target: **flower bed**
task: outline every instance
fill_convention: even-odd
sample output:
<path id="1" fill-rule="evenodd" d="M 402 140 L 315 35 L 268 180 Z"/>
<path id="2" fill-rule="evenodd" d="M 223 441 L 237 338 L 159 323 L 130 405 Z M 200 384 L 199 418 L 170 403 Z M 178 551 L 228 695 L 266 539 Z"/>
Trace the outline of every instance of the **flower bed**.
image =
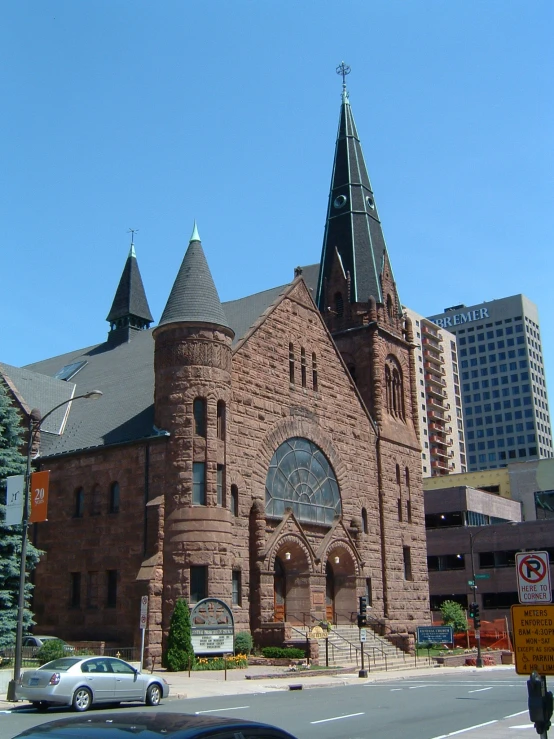
<path id="1" fill-rule="evenodd" d="M 248 667 L 248 656 L 241 654 L 225 658 L 223 657 L 211 657 L 213 658 L 201 657 L 197 658 L 191 669 L 195 671 L 242 669 Z"/>

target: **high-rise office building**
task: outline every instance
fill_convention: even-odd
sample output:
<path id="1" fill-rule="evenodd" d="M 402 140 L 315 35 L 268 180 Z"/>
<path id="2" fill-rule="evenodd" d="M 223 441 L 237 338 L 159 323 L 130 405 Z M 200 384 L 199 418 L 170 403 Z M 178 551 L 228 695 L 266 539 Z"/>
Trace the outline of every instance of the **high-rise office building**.
<path id="1" fill-rule="evenodd" d="M 537 306 L 527 298 L 521 294 L 468 307 L 457 305 L 429 318 L 436 325 L 455 334 L 457 340 L 468 467 L 469 471 L 501 467 L 516 459 L 520 461 L 554 456 Z"/>
<path id="2" fill-rule="evenodd" d="M 419 422 L 422 451 L 422 477 L 432 477 L 465 472 L 467 468 L 464 432 L 462 416 L 461 390 L 456 341 L 456 337 L 445 329 L 440 328 L 433 322 L 408 308 L 404 307 L 405 314 L 411 319 L 414 333 Z"/>

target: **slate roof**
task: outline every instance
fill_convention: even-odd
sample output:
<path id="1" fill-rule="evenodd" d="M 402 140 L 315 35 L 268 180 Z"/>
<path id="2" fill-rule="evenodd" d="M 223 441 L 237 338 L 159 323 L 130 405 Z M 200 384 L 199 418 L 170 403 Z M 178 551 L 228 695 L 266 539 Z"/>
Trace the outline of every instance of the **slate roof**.
<path id="1" fill-rule="evenodd" d="M 229 324 L 218 295 L 198 234 L 195 223 L 194 231 L 159 324 L 160 326 L 176 322 L 210 323 L 230 328 Z"/>
<path id="2" fill-rule="evenodd" d="M 82 449 L 127 442 L 158 435 L 159 431 L 154 428 L 154 343 L 151 329 L 136 332 L 132 341 L 113 346 L 107 342 L 32 364 L 19 372 L 26 373 L 37 382 L 33 397 L 38 397 L 41 390 L 63 366 L 82 360 L 88 361 L 73 379 L 76 384 L 75 394 L 83 394 L 94 389 L 102 390 L 103 396 L 97 400 L 78 400 L 72 404 L 63 437 L 51 437 L 43 434 L 41 452 L 43 456 L 62 454 Z M 222 309 L 228 318 L 228 326 L 235 332 L 234 345 L 242 338 L 268 308 L 276 301 L 289 285 L 284 285 L 223 304 Z M 44 400 L 43 405 L 51 408 L 54 404 Z M 65 386 L 74 384 L 55 380 Z"/>
<path id="3" fill-rule="evenodd" d="M 322 269 L 316 295 L 316 302 L 323 311 L 323 277 L 330 272 L 336 246 L 340 254 L 345 270 L 350 272 L 352 283 L 351 302 L 366 301 L 371 295 L 380 303 L 382 299 L 379 275 L 383 266 L 386 246 L 368 173 L 347 93 L 344 91 L 340 114 L 321 260 Z"/>
<path id="4" fill-rule="evenodd" d="M 151 314 L 145 292 L 133 244 L 131 247 L 114 299 L 112 306 L 106 320 L 113 323 L 119 319 L 132 315 L 141 318 L 150 323 L 154 320 Z"/>

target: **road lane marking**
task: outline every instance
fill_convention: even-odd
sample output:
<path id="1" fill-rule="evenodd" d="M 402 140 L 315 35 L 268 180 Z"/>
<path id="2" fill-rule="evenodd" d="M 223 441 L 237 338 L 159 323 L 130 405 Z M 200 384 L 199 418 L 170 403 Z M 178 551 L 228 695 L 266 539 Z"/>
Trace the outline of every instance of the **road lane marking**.
<path id="1" fill-rule="evenodd" d="M 427 684 L 423 685 L 411 686 L 409 686 L 409 689 L 417 689 L 431 687 Z"/>
<path id="2" fill-rule="evenodd" d="M 534 728 L 534 724 L 528 723 L 529 724 L 517 725 L 510 726 L 507 728 L 512 729 L 532 729 Z"/>
<path id="3" fill-rule="evenodd" d="M 477 689 L 468 691 L 468 693 L 472 693 L 485 691 L 493 689 L 492 686 L 490 687 L 481 688 Z"/>
<path id="4" fill-rule="evenodd" d="M 478 728 L 481 728 L 485 726 L 490 725 L 497 723 L 497 720 L 491 721 L 469 727 L 456 731 L 446 734 L 441 735 L 433 738 L 434 739 L 444 739 L 474 730 Z"/>
<path id="5" fill-rule="evenodd" d="M 251 707 L 247 706 L 241 706 L 237 707 L 230 707 L 200 711 L 195 712 L 195 716 L 200 714 L 216 712 L 228 711 L 237 710 L 248 709 Z"/>
<path id="6" fill-rule="evenodd" d="M 334 721 L 352 717 L 360 716 L 366 714 L 363 712 L 359 712 L 361 713 L 356 713 L 347 715 L 339 716 L 321 720 L 313 721 L 309 723 L 313 724 L 317 724 Z"/>
<path id="7" fill-rule="evenodd" d="M 392 688 L 390 692 L 393 692 L 402 691 L 402 688 Z"/>
<path id="8" fill-rule="evenodd" d="M 503 717 L 506 719 L 513 718 L 527 713 L 527 710 L 525 710 Z"/>

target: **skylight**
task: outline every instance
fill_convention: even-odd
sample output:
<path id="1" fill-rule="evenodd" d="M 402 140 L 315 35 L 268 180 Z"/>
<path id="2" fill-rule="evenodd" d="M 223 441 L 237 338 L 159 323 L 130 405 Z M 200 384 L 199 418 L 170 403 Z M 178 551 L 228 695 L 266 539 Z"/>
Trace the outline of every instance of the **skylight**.
<path id="1" fill-rule="evenodd" d="M 87 360 L 81 360 L 76 362 L 71 363 L 61 368 L 54 376 L 57 379 L 68 381 L 72 378 L 87 364 Z"/>

